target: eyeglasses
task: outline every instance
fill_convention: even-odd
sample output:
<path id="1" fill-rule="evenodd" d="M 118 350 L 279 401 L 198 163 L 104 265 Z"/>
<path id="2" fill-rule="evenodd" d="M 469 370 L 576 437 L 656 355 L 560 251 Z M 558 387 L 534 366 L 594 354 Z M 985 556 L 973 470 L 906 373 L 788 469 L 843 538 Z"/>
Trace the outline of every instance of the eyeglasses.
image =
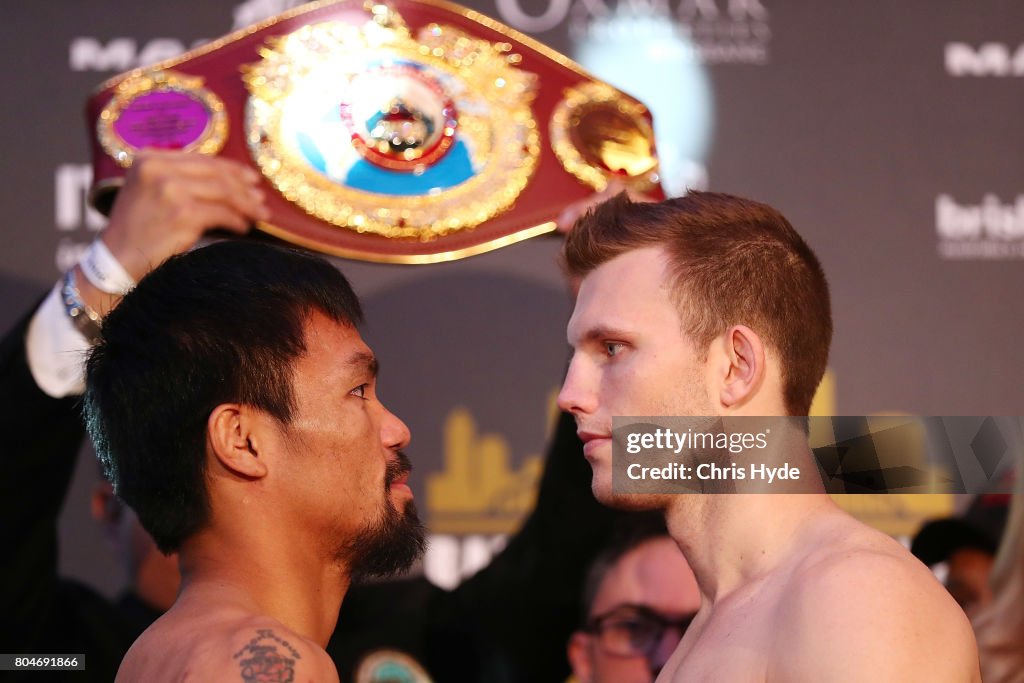
<path id="1" fill-rule="evenodd" d="M 681 618 L 668 617 L 646 606 L 628 604 L 619 606 L 603 614 L 592 617 L 584 627 L 583 631 L 596 635 L 601 649 L 608 655 L 625 657 L 640 656 L 652 659 L 662 645 L 667 634 L 670 630 L 679 636 L 672 645 L 678 644 L 696 614 L 691 614 Z"/>

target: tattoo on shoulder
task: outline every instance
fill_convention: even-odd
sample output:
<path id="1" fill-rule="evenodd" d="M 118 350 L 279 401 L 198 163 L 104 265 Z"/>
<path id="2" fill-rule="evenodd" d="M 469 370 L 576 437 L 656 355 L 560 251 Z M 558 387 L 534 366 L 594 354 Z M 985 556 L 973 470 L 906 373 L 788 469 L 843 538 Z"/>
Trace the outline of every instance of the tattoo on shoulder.
<path id="1" fill-rule="evenodd" d="M 295 663 L 300 657 L 299 653 L 285 640 L 276 635 L 272 629 L 259 629 L 256 634 L 243 648 L 233 655 L 234 659 L 239 661 L 241 680 L 247 683 L 293 683 L 295 676 Z"/>

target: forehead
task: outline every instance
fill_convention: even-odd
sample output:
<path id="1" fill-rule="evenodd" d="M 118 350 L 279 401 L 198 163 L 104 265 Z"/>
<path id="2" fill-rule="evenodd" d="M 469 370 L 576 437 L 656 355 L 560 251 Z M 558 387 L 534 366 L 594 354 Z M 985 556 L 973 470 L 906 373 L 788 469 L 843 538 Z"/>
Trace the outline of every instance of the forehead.
<path id="1" fill-rule="evenodd" d="M 622 254 L 599 266 L 583 279 L 574 311 L 569 323 L 567 333 L 570 344 L 575 345 L 596 330 L 631 331 L 653 330 L 665 328 L 679 329 L 679 312 L 673 299 L 668 281 L 668 256 L 662 247 L 647 247 Z"/>
<path id="2" fill-rule="evenodd" d="M 660 537 L 644 542 L 620 558 L 604 577 L 591 610 L 591 614 L 600 614 L 623 604 L 638 604 L 669 612 L 683 612 L 694 611 L 699 608 L 700 598 L 696 581 L 680 550 L 669 537 Z"/>
<path id="3" fill-rule="evenodd" d="M 354 326 L 336 322 L 318 311 L 314 311 L 306 322 L 304 330 L 305 352 L 297 359 L 295 366 L 297 373 L 308 373 L 315 379 L 328 380 L 342 374 L 349 375 L 365 370 L 372 364 L 373 353 Z"/>

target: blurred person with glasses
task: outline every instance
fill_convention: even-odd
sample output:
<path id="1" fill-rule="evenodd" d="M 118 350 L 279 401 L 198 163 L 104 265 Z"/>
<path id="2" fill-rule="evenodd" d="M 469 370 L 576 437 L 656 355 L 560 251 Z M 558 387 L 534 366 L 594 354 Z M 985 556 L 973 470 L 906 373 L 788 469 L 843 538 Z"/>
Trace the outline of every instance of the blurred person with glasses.
<path id="1" fill-rule="evenodd" d="M 694 575 L 682 554 L 670 536 L 660 515 L 636 514 L 626 519 L 590 568 L 584 587 L 582 627 L 572 635 L 567 648 L 574 679 L 579 683 L 652 683 L 677 645 L 700 606 L 700 595 Z"/>

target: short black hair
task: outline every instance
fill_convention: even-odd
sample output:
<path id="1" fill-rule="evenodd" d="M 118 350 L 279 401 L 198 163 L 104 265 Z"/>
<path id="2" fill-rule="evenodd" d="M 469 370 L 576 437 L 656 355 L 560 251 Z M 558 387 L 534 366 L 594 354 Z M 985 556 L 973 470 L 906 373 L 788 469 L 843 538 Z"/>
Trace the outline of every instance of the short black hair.
<path id="1" fill-rule="evenodd" d="M 209 515 L 206 479 L 206 432 L 209 415 L 219 404 L 236 402 L 259 408 L 287 425 L 293 413 L 292 364 L 305 350 L 305 323 L 314 310 L 341 324 L 356 326 L 362 322 L 361 307 L 347 280 L 332 264 L 311 254 L 254 242 L 226 241 L 170 258 L 140 281 L 105 319 L 99 339 L 86 361 L 85 423 L 108 478 L 164 553 L 173 552 L 205 523 Z"/>
<path id="2" fill-rule="evenodd" d="M 663 514 L 659 511 L 630 512 L 616 519 L 611 531 L 608 542 L 595 558 L 588 570 L 584 583 L 581 623 L 586 624 L 591 617 L 590 613 L 602 583 L 608 573 L 618 562 L 624 556 L 636 548 L 650 540 L 670 537 Z"/>

